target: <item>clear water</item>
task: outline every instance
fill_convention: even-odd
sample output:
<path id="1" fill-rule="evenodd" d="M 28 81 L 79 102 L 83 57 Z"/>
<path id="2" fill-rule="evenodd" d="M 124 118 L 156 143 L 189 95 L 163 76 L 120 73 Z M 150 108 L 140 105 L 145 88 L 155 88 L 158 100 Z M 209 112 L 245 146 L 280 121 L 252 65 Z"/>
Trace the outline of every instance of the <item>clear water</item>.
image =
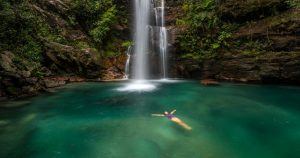
<path id="1" fill-rule="evenodd" d="M 0 109 L 0 158 L 7 158 L 300 158 L 300 87 L 224 84 L 217 87 L 204 87 L 194 80 L 170 83 L 156 83 L 158 88 L 150 92 L 120 92 L 115 90 L 126 83 L 88 83 L 72 84 L 58 90 L 54 93 L 40 96 L 24 102 L 25 106 L 21 108 L 5 109 Z M 185 130 L 164 117 L 151 117 L 150 113 L 158 113 L 178 109 L 175 115 L 193 127 L 192 131 Z"/>

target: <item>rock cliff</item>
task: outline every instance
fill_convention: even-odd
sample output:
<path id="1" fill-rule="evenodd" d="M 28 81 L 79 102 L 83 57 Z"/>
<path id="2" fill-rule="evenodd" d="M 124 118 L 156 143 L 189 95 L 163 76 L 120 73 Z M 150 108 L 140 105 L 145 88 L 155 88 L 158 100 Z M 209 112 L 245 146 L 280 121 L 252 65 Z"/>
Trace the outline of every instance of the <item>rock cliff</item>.
<path id="1" fill-rule="evenodd" d="M 180 77 L 200 79 L 207 78 L 212 78 L 222 80 L 245 82 L 268 83 L 285 83 L 300 84 L 300 78 L 299 68 L 300 60 L 300 23 L 299 14 L 300 16 L 299 2 L 294 1 L 276 0 L 248 0 L 242 1 L 226 0 L 222 0 L 214 5 L 214 12 L 220 22 L 212 35 L 216 32 L 224 31 L 223 26 L 235 28 L 230 30 L 229 29 L 230 37 L 225 40 L 226 44 L 219 42 L 221 36 L 217 36 L 215 43 L 222 45 L 214 52 L 213 57 L 200 59 L 186 58 L 181 58 L 181 55 L 184 54 L 184 50 L 180 45 L 182 41 L 178 40 L 180 36 L 188 36 L 187 31 L 180 32 L 177 39 L 176 52 L 176 64 L 174 69 L 178 70 L 175 74 Z M 198 46 L 197 49 L 206 51 L 204 47 Z M 179 26 L 179 28 L 188 30 L 190 28 Z M 199 36 L 204 33 L 200 31 Z"/>

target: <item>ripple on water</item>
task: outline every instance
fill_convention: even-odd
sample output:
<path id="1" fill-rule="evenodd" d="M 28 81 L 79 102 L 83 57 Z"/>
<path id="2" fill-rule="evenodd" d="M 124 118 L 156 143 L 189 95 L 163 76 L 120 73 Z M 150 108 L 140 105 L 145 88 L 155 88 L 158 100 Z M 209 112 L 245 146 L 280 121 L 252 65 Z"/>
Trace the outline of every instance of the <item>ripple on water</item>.
<path id="1" fill-rule="evenodd" d="M 6 151 L 0 150 L 0 158 L 11 158 L 15 157 L 32 158 L 68 157 L 77 158 L 105 158 L 109 157 L 152 158 L 158 157 L 175 158 L 187 157 L 192 158 L 210 157 L 225 158 L 273 158 L 300 157 L 299 147 L 300 143 L 300 111 L 295 110 L 300 103 L 299 93 L 300 88 L 286 89 L 282 87 L 235 85 L 227 84 L 216 87 L 204 87 L 197 82 L 183 81 L 185 82 L 168 83 L 157 81 L 147 83 L 155 86 L 151 93 L 138 93 L 143 91 L 138 89 L 122 91 L 117 89 L 126 87 L 128 83 L 86 83 L 71 85 L 52 94 L 46 94 L 35 98 L 24 108 L 9 108 L 1 112 L 0 119 L 10 123 L 0 128 L 0 148 Z M 187 131 L 164 117 L 151 117 L 150 113 L 161 113 L 166 110 L 172 110 L 177 109 L 175 115 L 192 127 L 193 131 Z"/>

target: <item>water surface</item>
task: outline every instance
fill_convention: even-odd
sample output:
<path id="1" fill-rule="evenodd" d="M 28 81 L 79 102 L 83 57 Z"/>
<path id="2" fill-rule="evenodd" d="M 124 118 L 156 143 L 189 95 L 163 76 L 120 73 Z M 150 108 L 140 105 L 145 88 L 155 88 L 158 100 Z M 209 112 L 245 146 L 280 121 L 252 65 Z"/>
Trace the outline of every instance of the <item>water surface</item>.
<path id="1" fill-rule="evenodd" d="M 71 84 L 59 89 L 54 93 L 44 94 L 24 102 L 24 106 L 20 108 L 0 108 L 0 158 L 7 158 L 148 158 L 300 158 L 300 88 L 288 86 L 270 86 L 231 84 L 225 84 L 215 87 L 205 87 L 194 81 L 182 81 L 173 83 L 155 82 L 157 88 L 152 91 L 144 92 L 117 91 L 127 83 L 89 83 Z M 187 131 L 163 117 L 151 117 L 150 113 L 158 113 L 177 109 L 176 116 L 183 120 L 192 127 L 193 131 Z"/>

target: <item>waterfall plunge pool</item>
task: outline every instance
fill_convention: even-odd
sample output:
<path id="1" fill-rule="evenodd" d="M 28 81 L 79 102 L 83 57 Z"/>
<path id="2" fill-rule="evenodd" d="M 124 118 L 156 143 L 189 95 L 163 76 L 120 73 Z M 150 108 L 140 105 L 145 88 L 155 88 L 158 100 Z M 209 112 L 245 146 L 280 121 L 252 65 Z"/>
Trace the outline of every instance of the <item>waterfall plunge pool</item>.
<path id="1" fill-rule="evenodd" d="M 85 83 L 71 84 L 59 89 L 54 93 L 44 94 L 26 101 L 24 107 L 14 108 L 0 108 L 0 158 L 7 158 L 130 158 L 182 158 L 186 157 L 193 158 L 283 158 L 300 158 L 300 87 L 284 86 L 272 86 L 233 84 L 224 84 L 214 87 L 205 87 L 194 81 L 165 82 L 151 81 L 151 85 L 157 87 L 151 91 L 117 91 L 127 85 L 127 81 L 114 83 Z M 151 117 L 150 114 L 173 110 L 177 108 L 176 116 L 184 121 L 192 127 L 193 131 L 187 131 L 166 118 L 160 117 Z M 11 104 L 21 104 L 16 102 Z"/>

